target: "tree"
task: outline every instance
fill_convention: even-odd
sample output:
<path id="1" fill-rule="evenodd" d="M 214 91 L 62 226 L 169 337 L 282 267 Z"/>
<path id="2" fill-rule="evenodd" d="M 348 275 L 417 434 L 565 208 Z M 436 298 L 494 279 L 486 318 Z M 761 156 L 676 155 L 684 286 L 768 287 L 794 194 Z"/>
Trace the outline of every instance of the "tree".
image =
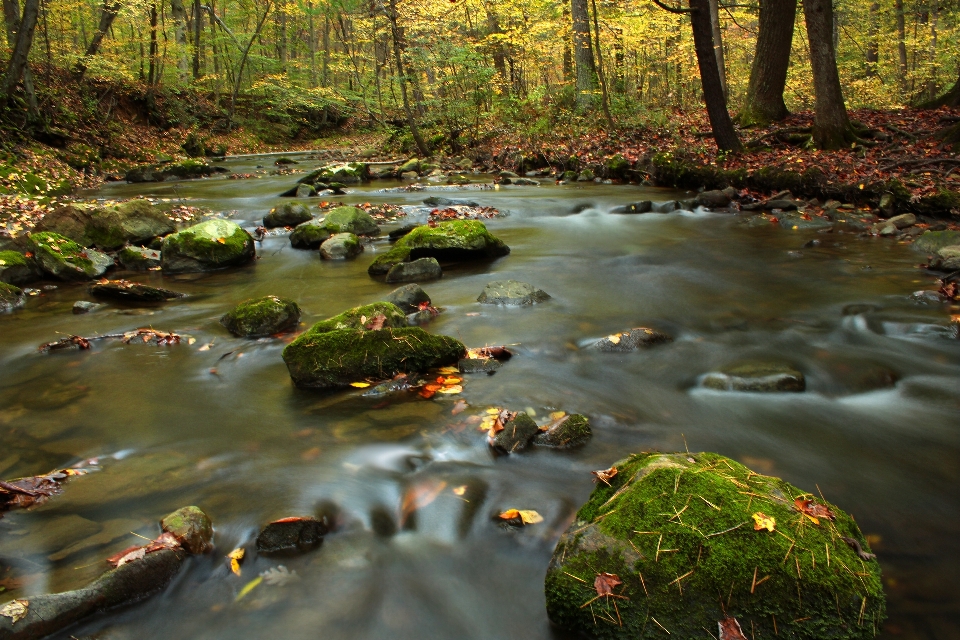
<path id="1" fill-rule="evenodd" d="M 571 12 L 573 29 L 574 49 L 574 56 L 576 71 L 576 103 L 578 110 L 585 111 L 593 110 L 597 104 L 596 96 L 598 89 L 598 80 L 591 42 L 587 0 L 571 0 Z"/>
<path id="2" fill-rule="evenodd" d="M 39 12 L 39 0 L 25 0 L 24 8 L 17 27 L 16 40 L 12 49 L 8 65 L 3 89 L 8 104 L 16 88 L 20 83 L 27 69 L 29 53 L 31 49 Z M 35 97 L 28 95 L 28 100 L 35 100 Z"/>
<path id="3" fill-rule="evenodd" d="M 837 67 L 833 36 L 834 18 L 832 0 L 802 0 L 808 37 L 811 65 L 813 75 L 815 99 L 815 112 L 813 132 L 813 140 L 820 149 L 839 149 L 855 138 L 846 111 Z"/>
<path id="4" fill-rule="evenodd" d="M 17 46 L 18 33 L 21 25 L 21 14 L 18 0 L 3 0 L 3 6 L 8 44 L 13 51 Z M 22 74 L 25 93 L 27 100 L 28 112 L 31 117 L 39 117 L 39 111 L 32 74 L 29 66 L 25 64 Z M 5 95 L 10 96 L 13 89 L 17 85 L 15 80 Z M 8 69 L 8 79 L 10 72 Z"/>
<path id="5" fill-rule="evenodd" d="M 760 0 L 758 35 L 744 107 L 738 115 L 738 121 L 743 126 L 764 125 L 787 118 L 788 113 L 783 96 L 789 64 L 796 13 L 796 0 Z"/>
<path id="6" fill-rule="evenodd" d="M 122 5 L 118 0 L 104 0 L 98 27 L 92 38 L 83 58 L 79 59 L 75 67 L 75 73 L 78 78 L 82 78 L 86 71 L 87 67 L 86 59 L 97 55 L 103 39 L 110 29 Z"/>
<path id="7" fill-rule="evenodd" d="M 706 105 L 716 144 L 720 150 L 736 152 L 742 151 L 742 145 L 737 135 L 727 108 L 715 48 L 709 0 L 690 0 L 690 10 L 695 49 L 699 67 L 704 101 Z"/>
<path id="8" fill-rule="evenodd" d="M 397 0 L 389 0 L 388 12 L 388 18 L 390 22 L 394 54 L 401 91 L 403 106 L 409 128 L 419 151 L 421 155 L 425 157 L 430 155 L 428 147 L 420 132 L 417 122 L 410 104 L 407 87 L 409 80 L 405 74 L 402 53 L 405 46 L 402 30 L 398 23 Z"/>

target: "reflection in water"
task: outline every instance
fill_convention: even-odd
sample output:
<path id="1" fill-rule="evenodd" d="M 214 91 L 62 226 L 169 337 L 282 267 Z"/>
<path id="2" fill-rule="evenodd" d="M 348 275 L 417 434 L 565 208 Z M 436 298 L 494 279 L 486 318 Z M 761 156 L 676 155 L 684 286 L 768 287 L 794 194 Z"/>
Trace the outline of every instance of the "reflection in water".
<path id="1" fill-rule="evenodd" d="M 36 474 L 99 455 L 102 471 L 72 481 L 61 496 L 30 512 L 9 513 L 0 523 L 0 600 L 80 586 L 105 569 L 102 559 L 138 541 L 131 533 L 153 537 L 157 518 L 183 505 L 197 504 L 210 514 L 217 528 L 217 553 L 193 560 L 163 596 L 92 621 L 71 634 L 119 639 L 308 637 L 343 638 L 554 638 L 545 616 L 542 581 L 553 544 L 593 487 L 589 472 L 639 450 L 689 448 L 716 451 L 826 496 L 854 514 L 880 557 L 890 598 L 888 637 L 960 638 L 960 561 L 949 551 L 960 533 L 957 418 L 960 407 L 960 350 L 944 308 L 909 298 L 934 282 L 915 268 L 916 254 L 890 241 L 741 225 L 735 216 L 688 212 L 611 216 L 613 206 L 677 195 L 649 188 L 587 186 L 470 191 L 469 198 L 511 213 L 488 224 L 514 251 L 496 262 L 455 267 L 424 288 L 444 311 L 428 328 L 475 345 L 514 343 L 517 356 L 492 376 L 469 376 L 463 395 L 432 399 L 294 390 L 280 356 L 282 340 L 236 340 L 218 325 L 219 316 L 240 300 L 271 294 L 294 298 L 304 310 L 306 324 L 381 298 L 393 288 L 366 275 L 366 266 L 389 245 L 378 240 L 352 263 L 322 262 L 315 253 L 292 250 L 284 237 L 267 237 L 255 268 L 170 280 L 152 272 L 142 279 L 186 292 L 191 297 L 151 308 L 111 303 L 88 315 L 71 315 L 72 303 L 87 296 L 83 287 L 65 284 L 0 320 L 0 477 Z M 494 459 L 471 418 L 492 406 L 590 415 L 596 435 L 577 452 L 539 451 Z M 292 177 L 107 186 L 104 196 L 187 197 L 252 226 L 275 204 Z M 338 528 L 317 551 L 296 558 L 249 558 L 240 577 L 232 576 L 223 556 L 238 545 L 250 545 L 260 525 L 277 517 L 334 512 Z M 762 395 L 714 392 L 695 386 L 701 374 L 746 359 L 783 360 L 806 374 L 806 393 Z M 102 341 L 90 351 L 38 355 L 34 347 L 64 334 L 97 335 L 148 325 L 196 339 L 170 348 Z M 487 281 L 511 278 L 529 282 L 551 294 L 551 301 L 528 308 L 493 308 L 475 303 Z M 644 324 L 675 335 L 675 342 L 635 353 L 604 354 L 590 347 L 598 337 Z M 546 521 L 517 531 L 501 529 L 491 517 L 506 508 L 536 509 Z M 343 200 L 420 204 L 429 193 L 377 193 L 365 186 Z M 235 597 L 249 580 L 280 563 L 297 575 L 283 584 L 261 584 L 237 603 Z M 256 159 L 229 163 L 238 172 L 250 171 Z M 460 397 L 471 405 L 464 413 L 451 413 Z"/>

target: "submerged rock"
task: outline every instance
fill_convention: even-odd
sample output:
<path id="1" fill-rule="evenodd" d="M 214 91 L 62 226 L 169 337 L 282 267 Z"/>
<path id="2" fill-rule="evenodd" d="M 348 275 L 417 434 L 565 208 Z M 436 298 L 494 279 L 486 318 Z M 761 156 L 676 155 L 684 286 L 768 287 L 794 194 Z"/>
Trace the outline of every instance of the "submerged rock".
<path id="1" fill-rule="evenodd" d="M 548 300 L 551 296 L 544 291 L 524 282 L 512 280 L 489 282 L 476 300 L 482 304 L 493 304 L 510 306 L 531 305 Z"/>
<path id="2" fill-rule="evenodd" d="M 101 281 L 90 285 L 89 290 L 93 295 L 117 299 L 150 302 L 158 302 L 183 297 L 187 294 L 166 289 L 123 280 L 114 280 L 110 281 Z"/>
<path id="3" fill-rule="evenodd" d="M 320 253 L 322 258 L 330 260 L 337 259 L 346 259 L 354 257 L 363 252 L 363 247 L 358 237 L 352 233 L 338 233 L 331 236 L 320 245 Z"/>
<path id="4" fill-rule="evenodd" d="M 645 347 L 672 341 L 672 337 L 653 329 L 642 327 L 637 327 L 602 338 L 595 344 L 596 348 L 605 352 L 616 352 L 620 353 L 633 351 L 639 347 Z"/>
<path id="5" fill-rule="evenodd" d="M 263 219 L 263 225 L 268 228 L 286 227 L 288 226 L 293 227 L 312 220 L 312 216 L 307 206 L 301 203 L 293 202 L 287 202 L 272 209 Z"/>
<path id="6" fill-rule="evenodd" d="M 289 517 L 270 523 L 260 532 L 256 540 L 257 551 L 262 554 L 293 552 L 306 552 L 319 546 L 328 531 L 326 524 L 312 517 Z"/>
<path id="7" fill-rule="evenodd" d="M 135 271 L 144 271 L 155 268 L 161 267 L 161 255 L 160 251 L 152 249 L 133 246 L 126 246 L 118 254 L 118 260 L 124 269 Z"/>
<path id="8" fill-rule="evenodd" d="M 728 187 L 722 190 L 713 190 L 701 192 L 695 199 L 696 206 L 702 206 L 708 208 L 725 208 L 729 206 L 731 202 L 739 196 L 738 191 L 733 187 Z"/>
<path id="9" fill-rule="evenodd" d="M 221 219 L 206 221 L 165 237 L 162 246 L 161 257 L 163 271 L 169 273 L 202 272 L 247 264 L 253 261 L 256 255 L 253 237 L 236 223 Z"/>
<path id="10" fill-rule="evenodd" d="M 282 353 L 293 382 L 300 387 L 344 387 L 367 378 L 376 379 L 392 378 L 400 373 L 417 373 L 431 368 L 455 363 L 466 351 L 464 345 L 454 338 L 429 334 L 417 327 L 370 330 L 343 329 L 321 332 L 316 325 L 287 346 Z"/>
<path id="11" fill-rule="evenodd" d="M 25 300 L 23 292 L 20 288 L 0 281 L 0 313 L 10 312 L 23 306 Z"/>
<path id="12" fill-rule="evenodd" d="M 28 258 L 20 252 L 9 250 L 0 251 L 0 282 L 15 285 L 27 284 L 40 278 L 40 271 L 35 262 L 32 258 Z"/>
<path id="13" fill-rule="evenodd" d="M 543 428 L 533 439 L 534 445 L 558 448 L 572 448 L 584 445 L 592 436 L 592 431 L 587 417 L 579 414 L 569 414 Z"/>
<path id="14" fill-rule="evenodd" d="M 653 210 L 653 205 L 652 201 L 647 200 L 616 207 L 610 211 L 611 213 L 620 214 L 640 214 L 650 212 Z"/>
<path id="15" fill-rule="evenodd" d="M 734 461 L 712 453 L 684 454 L 649 453 L 633 456 L 615 463 L 616 475 L 598 485 L 557 544 L 545 578 L 546 607 L 550 620 L 565 630 L 591 637 L 618 639 L 660 637 L 698 638 L 730 617 L 750 637 L 806 640 L 874 638 L 886 614 L 880 569 L 855 521 L 834 505 L 807 500 L 813 496 L 777 478 L 757 474 Z M 609 614 L 615 623 L 599 622 Z M 616 596 L 597 596 L 601 589 Z M 721 638 L 738 638 L 719 632 Z"/>
<path id="16" fill-rule="evenodd" d="M 37 264 L 44 273 L 63 280 L 86 280 L 101 277 L 114 263 L 113 258 L 92 249 L 87 249 L 64 237 L 52 232 L 32 233 L 29 238 Z"/>
<path id="17" fill-rule="evenodd" d="M 539 426 L 527 413 L 519 412 L 512 419 L 504 424 L 504 428 L 488 439 L 490 446 L 503 453 L 514 453 L 522 451 L 529 447 L 532 441 L 540 432 Z"/>
<path id="18" fill-rule="evenodd" d="M 412 282 L 434 280 L 441 278 L 443 274 L 439 263 L 434 257 L 426 257 L 407 262 L 403 262 L 393 265 L 387 273 L 386 278 L 386 283 Z"/>
<path id="19" fill-rule="evenodd" d="M 707 388 L 724 391 L 773 392 L 801 392 L 805 390 L 805 377 L 801 372 L 786 364 L 769 362 L 747 362 L 722 369 L 720 372 L 707 373 L 702 380 L 702 385 Z"/>
<path id="20" fill-rule="evenodd" d="M 425 257 L 432 257 L 440 261 L 459 261 L 483 259 L 491 259 L 509 254 L 510 250 L 501 240 L 490 234 L 482 222 L 473 220 L 442 221 L 434 227 L 426 225 L 420 226 L 398 240 L 392 249 L 375 260 L 368 269 L 369 275 L 384 275 L 396 264 Z"/>
<path id="21" fill-rule="evenodd" d="M 431 306 L 432 302 L 428 294 L 417 284 L 409 284 L 398 288 L 388 294 L 385 300 L 399 308 L 404 313 L 409 314 L 419 311 L 422 305 Z"/>
<path id="22" fill-rule="evenodd" d="M 262 298 L 244 301 L 221 318 L 220 323 L 233 334 L 239 337 L 264 337 L 292 330 L 300 323 L 301 310 L 295 301 L 274 296 L 267 296 Z"/>
<path id="23" fill-rule="evenodd" d="M 492 374 L 502 366 L 501 362 L 493 358 L 468 358 L 459 359 L 457 366 L 460 372 L 465 374 L 472 373 L 483 373 Z"/>

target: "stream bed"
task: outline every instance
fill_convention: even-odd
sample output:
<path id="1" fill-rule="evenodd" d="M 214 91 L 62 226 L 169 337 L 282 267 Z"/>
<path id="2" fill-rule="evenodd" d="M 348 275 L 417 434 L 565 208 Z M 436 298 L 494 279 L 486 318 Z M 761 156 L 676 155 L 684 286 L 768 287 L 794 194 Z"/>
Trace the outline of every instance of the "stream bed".
<path id="1" fill-rule="evenodd" d="M 362 390 L 324 392 L 295 389 L 280 357 L 285 339 L 238 340 L 219 325 L 219 317 L 243 300 L 272 294 L 293 299 L 304 309 L 303 326 L 384 297 L 395 287 L 367 276 L 367 265 L 390 246 L 384 236 L 351 262 L 322 261 L 316 252 L 292 249 L 285 235 L 270 235 L 259 245 L 256 265 L 215 273 L 164 277 L 158 273 L 127 277 L 189 294 L 158 306 L 110 303 L 87 315 L 72 315 L 73 302 L 90 298 L 84 286 L 61 283 L 0 320 L 0 478 L 34 475 L 96 457 L 100 471 L 69 481 L 61 495 L 32 510 L 8 512 L 0 521 L 0 601 L 81 587 L 108 567 L 103 559 L 156 534 L 158 518 L 184 505 L 199 505 L 216 524 L 216 552 L 191 560 L 167 590 L 145 602 L 94 618 L 56 637 L 131 640 L 280 638 L 369 639 L 559 638 L 545 616 L 543 579 L 554 545 L 594 486 L 590 470 L 605 469 L 626 454 L 650 450 L 715 451 L 833 501 L 855 517 L 883 566 L 889 618 L 881 638 L 960 639 L 960 398 L 960 345 L 946 305 L 919 303 L 910 294 L 936 288 L 935 278 L 916 267 L 924 257 L 894 240 L 745 225 L 742 216 L 701 212 L 617 216 L 609 210 L 631 202 L 686 197 L 675 191 L 620 185 L 512 186 L 491 190 L 379 193 L 394 182 L 351 187 L 344 203 L 420 204 L 429 195 L 466 198 L 510 213 L 485 224 L 513 250 L 503 259 L 445 269 L 443 279 L 422 284 L 442 313 L 425 328 L 476 346 L 507 344 L 517 354 L 494 375 L 467 375 L 462 395 L 365 397 Z M 251 230 L 298 176 L 106 186 L 90 197 L 127 198 L 142 194 L 217 210 Z M 494 456 L 471 418 L 494 406 L 535 412 L 539 419 L 557 410 L 589 416 L 595 436 L 583 449 Z M 289 558 L 250 557 L 236 577 L 223 557 L 237 546 L 251 544 L 261 526 L 280 517 L 320 513 L 334 516 L 339 526 L 316 551 Z M 805 393 L 732 393 L 699 388 L 701 375 L 745 358 L 772 358 L 793 364 L 807 376 Z M 40 354 L 36 346 L 69 335 L 93 336 L 144 327 L 176 332 L 196 342 L 165 346 L 99 341 L 90 350 Z M 553 296 L 543 303 L 518 309 L 480 305 L 476 299 L 487 282 L 505 279 L 527 281 Z M 653 327 L 676 337 L 670 344 L 624 354 L 599 352 L 593 341 L 638 325 Z M 545 521 L 519 529 L 502 528 L 491 517 L 509 508 L 537 510 Z M 252 578 L 281 564 L 292 574 L 269 579 L 237 598 Z M 241 158 L 223 164 L 236 173 L 251 172 L 262 158 Z M 470 406 L 454 414 L 458 399 Z"/>

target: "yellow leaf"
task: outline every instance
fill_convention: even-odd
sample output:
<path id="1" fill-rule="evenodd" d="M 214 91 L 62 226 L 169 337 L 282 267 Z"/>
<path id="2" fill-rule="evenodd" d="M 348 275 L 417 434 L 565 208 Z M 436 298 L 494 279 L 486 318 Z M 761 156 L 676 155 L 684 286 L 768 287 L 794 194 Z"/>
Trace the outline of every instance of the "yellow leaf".
<path id="1" fill-rule="evenodd" d="M 760 530 L 765 529 L 770 532 L 774 531 L 776 522 L 774 518 L 766 515 L 761 512 L 757 512 L 752 515 L 755 522 L 754 529 L 759 531 Z"/>
<path id="2" fill-rule="evenodd" d="M 461 385 L 452 385 L 454 386 L 449 386 L 441 388 L 437 393 L 446 394 L 455 394 L 462 393 L 463 389 Z"/>
<path id="3" fill-rule="evenodd" d="M 227 557 L 230 559 L 230 566 L 231 570 L 235 575 L 240 576 L 241 574 L 240 563 L 245 557 L 245 548 L 238 548 L 230 552 Z"/>
<path id="4" fill-rule="evenodd" d="M 549 418 L 551 422 L 558 420 L 566 415 L 567 414 L 563 411 L 557 411 L 550 413 Z"/>
<path id="5" fill-rule="evenodd" d="M 455 495 L 459 496 L 463 496 L 465 494 L 467 487 L 466 485 L 462 485 L 452 489 L 452 491 Z"/>
<path id="6" fill-rule="evenodd" d="M 18 599 L 10 602 L 0 608 L 0 616 L 4 616 L 11 619 L 11 625 L 26 617 L 29 604 L 28 600 Z"/>
<path id="7" fill-rule="evenodd" d="M 235 602 L 238 602 L 247 595 L 254 589 L 262 583 L 263 579 L 260 575 L 254 579 L 245 585 L 238 594 L 235 599 Z"/>
<path id="8" fill-rule="evenodd" d="M 226 242 L 225 238 L 217 238 L 217 242 L 221 244 L 226 244 Z"/>
<path id="9" fill-rule="evenodd" d="M 366 388 L 372 386 L 368 383 L 364 382 L 352 382 L 354 383 L 350 383 L 350 386 L 357 388 Z"/>
<path id="10" fill-rule="evenodd" d="M 196 339 L 192 337 L 189 337 L 188 340 L 188 345 L 193 345 L 194 343 L 195 345 Z"/>
<path id="11" fill-rule="evenodd" d="M 614 334 L 607 337 L 608 341 L 614 344 L 618 344 L 620 342 L 620 338 L 621 334 Z"/>
<path id="12" fill-rule="evenodd" d="M 499 414 L 501 410 L 495 407 L 491 407 L 486 410 L 487 415 L 499 415 Z"/>
<path id="13" fill-rule="evenodd" d="M 520 517 L 520 512 L 516 509 L 509 509 L 499 514 L 499 518 L 505 520 L 511 520 Z"/>
<path id="14" fill-rule="evenodd" d="M 519 514 L 522 520 L 525 525 L 539 523 L 543 521 L 543 517 L 537 512 L 533 510 L 520 510 Z"/>
<path id="15" fill-rule="evenodd" d="M 460 370 L 456 367 L 443 367 L 438 370 L 439 374 L 447 375 L 458 374 Z"/>
<path id="16" fill-rule="evenodd" d="M 455 377 L 448 377 L 444 380 L 443 384 L 449 386 L 458 384 L 462 382 L 463 381 L 459 378 Z"/>

